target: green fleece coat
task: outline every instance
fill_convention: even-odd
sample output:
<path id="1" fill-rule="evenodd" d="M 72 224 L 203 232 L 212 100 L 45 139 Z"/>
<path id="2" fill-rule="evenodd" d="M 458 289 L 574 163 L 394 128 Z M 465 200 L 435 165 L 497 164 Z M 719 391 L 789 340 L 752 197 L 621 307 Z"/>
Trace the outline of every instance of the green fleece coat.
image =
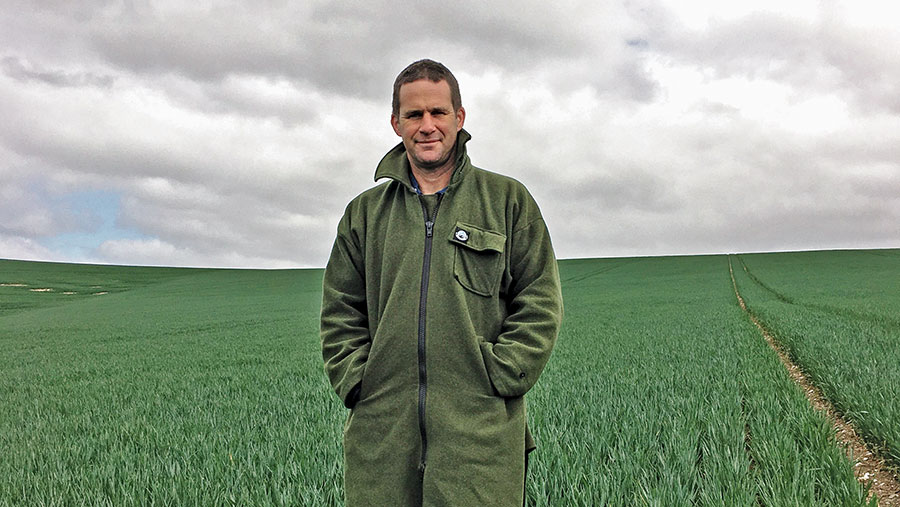
<path id="1" fill-rule="evenodd" d="M 522 505 L 526 453 L 535 447 L 526 426 L 524 394 L 534 385 L 551 355 L 562 317 L 562 301 L 557 265 L 547 229 L 534 199 L 520 182 L 472 166 L 464 148 L 470 134 L 461 130 L 457 142 L 457 163 L 444 196 L 418 196 L 410 182 L 408 157 L 401 142 L 379 164 L 374 178 L 390 180 L 363 193 L 346 206 L 324 277 L 321 335 L 325 370 L 337 395 L 351 410 L 344 428 L 344 477 L 347 506 Z M 426 224 L 426 214 L 433 220 L 433 227 Z"/>

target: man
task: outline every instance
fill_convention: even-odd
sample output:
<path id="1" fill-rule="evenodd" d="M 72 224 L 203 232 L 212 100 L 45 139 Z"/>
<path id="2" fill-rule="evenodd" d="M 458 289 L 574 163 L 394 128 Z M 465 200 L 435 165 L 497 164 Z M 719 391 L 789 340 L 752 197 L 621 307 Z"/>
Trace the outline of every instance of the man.
<path id="1" fill-rule="evenodd" d="M 321 326 L 324 367 L 334 389 L 350 412 L 344 428 L 345 490 L 347 506 L 459 505 L 463 506 L 522 505 L 526 455 L 535 447 L 526 425 L 524 394 L 533 386 L 551 354 L 562 316 L 562 302 L 556 262 L 546 226 L 532 197 L 518 181 L 473 167 L 465 150 L 470 136 L 463 128 L 465 116 L 456 79 L 445 66 L 427 59 L 408 66 L 394 82 L 391 125 L 402 141 L 379 162 L 374 178 L 389 180 L 357 196 L 345 209 L 325 273 Z"/>

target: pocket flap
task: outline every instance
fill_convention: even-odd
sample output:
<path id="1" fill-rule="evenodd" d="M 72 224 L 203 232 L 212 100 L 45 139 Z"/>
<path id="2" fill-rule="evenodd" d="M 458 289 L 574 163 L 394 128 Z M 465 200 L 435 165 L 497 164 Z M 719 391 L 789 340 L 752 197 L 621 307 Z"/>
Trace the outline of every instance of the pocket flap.
<path id="1" fill-rule="evenodd" d="M 457 221 L 450 238 L 451 242 L 478 252 L 489 251 L 500 253 L 504 251 L 506 236 L 503 234 L 486 230 L 463 222 Z"/>

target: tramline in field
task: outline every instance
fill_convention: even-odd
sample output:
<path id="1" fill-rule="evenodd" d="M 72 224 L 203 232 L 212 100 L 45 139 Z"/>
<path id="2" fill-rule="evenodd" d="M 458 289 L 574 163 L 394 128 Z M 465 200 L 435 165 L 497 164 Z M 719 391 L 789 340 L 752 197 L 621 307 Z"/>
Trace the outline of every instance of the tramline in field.
<path id="1" fill-rule="evenodd" d="M 740 256 L 739 283 L 751 309 L 766 325 L 794 359 L 823 391 L 826 397 L 887 460 L 895 472 L 900 466 L 900 328 L 900 257 L 896 250 L 870 251 L 807 252 L 791 254 L 757 254 Z"/>

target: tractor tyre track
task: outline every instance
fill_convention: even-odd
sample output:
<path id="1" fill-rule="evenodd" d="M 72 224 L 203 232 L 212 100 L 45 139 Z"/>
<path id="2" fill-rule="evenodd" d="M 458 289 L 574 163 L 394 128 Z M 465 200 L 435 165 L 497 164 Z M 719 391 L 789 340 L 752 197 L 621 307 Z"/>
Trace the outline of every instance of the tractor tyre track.
<path id="1" fill-rule="evenodd" d="M 869 448 L 850 423 L 842 417 L 818 387 L 813 384 L 796 363 L 792 361 L 783 346 L 775 340 L 771 333 L 749 309 L 745 303 L 737 287 L 732 264 L 731 257 L 729 257 L 729 271 L 735 294 L 740 307 L 761 332 L 765 340 L 776 353 L 792 379 L 802 390 L 813 407 L 826 415 L 831 422 L 838 442 L 851 462 L 856 478 L 861 484 L 870 485 L 869 500 L 874 495 L 878 500 L 878 505 L 884 507 L 900 507 L 900 480 L 886 467 L 884 459 Z"/>
<path id="2" fill-rule="evenodd" d="M 577 275 L 562 280 L 563 285 L 564 284 L 575 282 L 580 282 L 587 279 L 619 268 L 634 261 L 632 260 L 623 260 L 623 261 L 590 272 L 585 274 Z"/>
<path id="3" fill-rule="evenodd" d="M 753 282 L 770 293 L 779 300 L 787 304 L 796 305 L 830 315 L 859 321 L 884 328 L 890 331 L 894 331 L 900 328 L 900 319 L 891 318 L 887 316 L 860 311 L 842 308 L 829 305 L 797 302 L 786 295 L 779 292 L 766 284 L 751 271 L 741 256 L 736 256 L 743 270 Z"/>

